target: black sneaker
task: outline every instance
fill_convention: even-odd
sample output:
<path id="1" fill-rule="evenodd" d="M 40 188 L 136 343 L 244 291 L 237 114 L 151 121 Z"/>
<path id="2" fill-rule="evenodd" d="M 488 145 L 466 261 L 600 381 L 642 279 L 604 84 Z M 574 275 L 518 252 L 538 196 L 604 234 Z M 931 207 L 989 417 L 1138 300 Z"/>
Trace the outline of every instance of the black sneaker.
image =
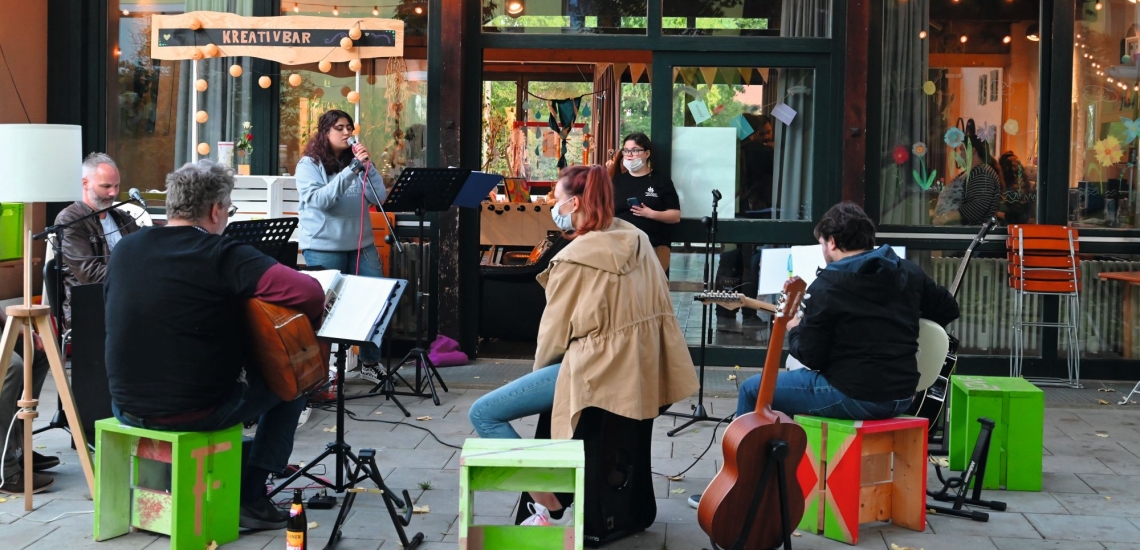
<path id="1" fill-rule="evenodd" d="M 23 472 L 18 472 L 12 475 L 5 476 L 4 482 L 0 487 L 0 493 L 11 494 L 22 494 L 24 491 L 24 477 Z M 54 478 L 47 474 L 33 473 L 33 493 L 39 493 L 49 488 L 54 482 Z"/>
<path id="2" fill-rule="evenodd" d="M 262 497 L 252 502 L 240 504 L 239 525 L 242 529 L 263 530 L 270 530 L 283 529 L 288 525 L 289 514 L 277 508 L 268 497 Z"/>
<path id="3" fill-rule="evenodd" d="M 41 455 L 40 453 L 33 451 L 33 471 L 38 472 L 52 468 L 60 464 L 60 458 L 57 456 Z"/>

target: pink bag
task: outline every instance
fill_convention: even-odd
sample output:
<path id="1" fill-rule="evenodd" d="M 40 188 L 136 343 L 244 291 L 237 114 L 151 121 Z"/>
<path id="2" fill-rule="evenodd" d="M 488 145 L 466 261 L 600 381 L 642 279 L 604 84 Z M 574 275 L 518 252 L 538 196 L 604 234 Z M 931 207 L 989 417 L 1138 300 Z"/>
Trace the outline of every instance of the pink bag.
<path id="1" fill-rule="evenodd" d="M 433 365 L 437 367 L 459 366 L 468 364 L 469 360 L 468 356 L 460 350 L 458 343 L 454 340 L 443 335 L 439 334 L 430 346 L 428 356 Z"/>

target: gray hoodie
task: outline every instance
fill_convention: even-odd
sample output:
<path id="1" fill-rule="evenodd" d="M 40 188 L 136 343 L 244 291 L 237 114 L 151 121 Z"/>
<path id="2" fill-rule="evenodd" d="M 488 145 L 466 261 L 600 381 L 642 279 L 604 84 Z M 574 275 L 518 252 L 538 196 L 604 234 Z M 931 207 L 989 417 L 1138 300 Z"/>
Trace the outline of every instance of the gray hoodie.
<path id="1" fill-rule="evenodd" d="M 330 252 L 353 251 L 374 245 L 370 217 L 361 204 L 362 187 L 368 187 L 367 198 L 369 203 L 380 204 L 388 194 L 382 179 L 374 167 L 370 166 L 367 175 L 369 186 L 363 186 L 363 178 L 346 168 L 339 173 L 329 177 L 319 161 L 306 156 L 300 160 L 295 170 L 300 202 L 299 216 L 300 224 L 299 247 L 303 250 L 314 250 Z"/>

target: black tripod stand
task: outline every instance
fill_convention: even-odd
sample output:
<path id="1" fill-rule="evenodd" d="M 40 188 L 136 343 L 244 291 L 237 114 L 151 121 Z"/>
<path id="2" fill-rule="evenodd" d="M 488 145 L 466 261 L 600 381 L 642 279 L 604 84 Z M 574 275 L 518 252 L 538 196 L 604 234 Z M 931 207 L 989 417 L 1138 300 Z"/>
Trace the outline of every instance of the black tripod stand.
<path id="1" fill-rule="evenodd" d="M 707 341 L 712 339 L 712 329 L 715 325 L 711 320 L 714 310 L 713 306 L 705 303 L 702 307 L 701 340 L 700 352 L 698 404 L 691 406 L 692 413 L 683 413 L 666 411 L 662 414 L 690 420 L 668 432 L 667 436 L 672 437 L 694 423 L 704 421 L 722 421 L 722 419 L 708 416 L 703 401 L 706 361 L 705 354 Z M 718 190 L 713 189 L 712 217 L 702 217 L 702 222 L 706 227 L 706 241 L 703 288 L 704 292 L 712 291 L 712 260 L 716 243 L 716 237 L 718 222 L 718 204 L 723 195 Z"/>
<path id="2" fill-rule="evenodd" d="M 417 533 L 409 540 L 403 528 L 410 524 L 413 511 L 410 496 L 407 490 L 403 490 L 401 499 L 388 488 L 381 477 L 375 459 L 375 449 L 361 449 L 359 457 L 352 452 L 351 446 L 344 441 L 344 378 L 347 346 L 364 343 L 340 340 L 331 340 L 338 344 L 336 354 L 337 378 L 336 384 L 337 406 L 336 440 L 328 444 L 325 450 L 305 466 L 291 475 L 271 491 L 268 496 L 272 497 L 303 476 L 338 493 L 345 493 L 344 500 L 333 527 L 326 549 L 334 548 L 341 537 L 341 527 L 351 511 L 357 492 L 352 490 L 359 481 L 370 479 L 381 492 L 389 516 L 395 528 L 402 548 L 409 550 L 416 548 L 423 540 L 423 533 Z M 335 458 L 335 482 L 330 482 L 309 473 L 312 468 L 331 454 Z M 397 512 L 397 508 L 406 508 L 403 517 Z"/>

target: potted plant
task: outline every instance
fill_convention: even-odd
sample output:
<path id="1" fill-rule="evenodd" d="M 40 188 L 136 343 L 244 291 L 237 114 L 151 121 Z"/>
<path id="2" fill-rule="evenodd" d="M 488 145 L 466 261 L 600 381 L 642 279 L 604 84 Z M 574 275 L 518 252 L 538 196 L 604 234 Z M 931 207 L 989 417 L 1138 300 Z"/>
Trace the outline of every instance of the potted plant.
<path id="1" fill-rule="evenodd" d="M 250 175 L 250 161 L 252 153 L 252 127 L 250 122 L 247 121 L 243 123 L 242 134 L 236 145 L 238 162 L 237 171 L 239 175 Z"/>

